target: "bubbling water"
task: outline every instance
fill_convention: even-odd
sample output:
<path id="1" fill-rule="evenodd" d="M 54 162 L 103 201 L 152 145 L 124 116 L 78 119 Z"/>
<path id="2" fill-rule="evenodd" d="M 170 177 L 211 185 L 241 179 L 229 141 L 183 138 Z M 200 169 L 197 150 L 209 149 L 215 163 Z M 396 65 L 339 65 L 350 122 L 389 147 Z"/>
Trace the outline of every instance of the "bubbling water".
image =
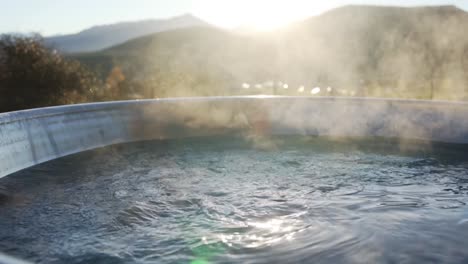
<path id="1" fill-rule="evenodd" d="M 444 262 L 461 263 L 468 261 L 468 214 L 466 210 L 468 199 L 468 159 L 465 146 L 432 146 L 415 144 L 404 153 L 394 143 L 376 139 L 357 141 L 338 141 L 320 138 L 282 137 L 268 139 L 270 148 L 256 148 L 256 144 L 237 138 L 206 138 L 145 142 L 108 147 L 63 158 L 31 168 L 2 179 L 0 184 L 11 193 L 0 206 L 0 251 L 39 263 L 336 263 Z"/>

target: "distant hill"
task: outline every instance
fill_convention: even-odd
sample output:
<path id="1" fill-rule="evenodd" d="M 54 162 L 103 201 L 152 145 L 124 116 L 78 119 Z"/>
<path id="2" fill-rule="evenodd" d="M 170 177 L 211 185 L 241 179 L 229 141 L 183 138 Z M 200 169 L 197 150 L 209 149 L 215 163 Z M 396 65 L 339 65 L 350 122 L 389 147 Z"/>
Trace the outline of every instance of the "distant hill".
<path id="1" fill-rule="evenodd" d="M 192 27 L 163 32 L 135 39 L 100 52 L 78 55 L 74 56 L 106 77 L 111 68 L 119 67 L 128 81 L 134 81 L 134 90 L 143 89 L 144 97 L 190 95 L 217 95 L 247 92 L 239 87 L 245 82 L 259 89 L 271 89 L 266 92 L 298 95 L 298 87 L 304 86 L 306 90 L 316 86 L 322 87 L 321 95 L 384 96 L 414 98 L 461 99 L 468 91 L 468 34 L 464 34 L 468 26 L 468 13 L 451 6 L 419 7 L 410 8 L 366 6 L 345 6 L 308 19 L 276 32 L 246 35 L 209 27 Z M 333 91 L 325 93 L 323 87 L 331 86 Z M 277 83 L 288 83 L 288 87 Z"/>
<path id="2" fill-rule="evenodd" d="M 82 31 L 76 34 L 55 36 L 46 38 L 45 40 L 46 44 L 53 46 L 59 50 L 66 53 L 98 51 L 127 41 L 139 37 L 159 32 L 180 28 L 196 26 L 208 26 L 207 23 L 191 15 L 188 14 L 167 19 L 153 20 L 146 20 L 134 22 L 126 22 L 108 25 L 96 26 Z"/>

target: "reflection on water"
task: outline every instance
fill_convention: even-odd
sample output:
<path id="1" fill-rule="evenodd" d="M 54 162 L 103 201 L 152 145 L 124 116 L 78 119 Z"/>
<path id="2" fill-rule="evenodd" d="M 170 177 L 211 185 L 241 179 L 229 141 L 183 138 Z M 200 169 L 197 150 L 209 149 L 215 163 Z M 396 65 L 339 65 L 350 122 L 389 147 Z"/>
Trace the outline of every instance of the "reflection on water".
<path id="1" fill-rule="evenodd" d="M 466 204 L 468 200 L 468 159 L 465 147 L 453 146 L 412 147 L 411 152 L 402 154 L 394 142 L 383 143 L 379 140 L 339 142 L 322 139 L 278 138 L 270 142 L 278 147 L 268 151 L 256 149 L 243 140 L 230 138 L 148 142 L 111 147 L 68 157 L 26 170 L 1 180 L 0 184 L 10 191 L 10 195 L 0 206 L 0 251 L 41 263 L 314 263 L 466 263 L 468 259 L 468 215 Z"/>

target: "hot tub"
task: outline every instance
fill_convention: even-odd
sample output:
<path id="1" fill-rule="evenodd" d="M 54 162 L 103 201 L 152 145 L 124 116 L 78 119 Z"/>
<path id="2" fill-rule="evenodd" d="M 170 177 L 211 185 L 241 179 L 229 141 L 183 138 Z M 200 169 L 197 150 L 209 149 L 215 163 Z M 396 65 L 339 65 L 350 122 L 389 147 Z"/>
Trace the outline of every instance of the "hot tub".
<path id="1" fill-rule="evenodd" d="M 468 259 L 467 245 L 468 159 L 465 145 L 468 141 L 468 105 L 463 103 L 350 98 L 238 97 L 185 98 L 75 105 L 0 114 L 0 173 L 3 192 L 0 208 L 0 251 L 19 258 L 41 263 L 195 263 L 376 262 L 443 262 L 462 263 Z"/>

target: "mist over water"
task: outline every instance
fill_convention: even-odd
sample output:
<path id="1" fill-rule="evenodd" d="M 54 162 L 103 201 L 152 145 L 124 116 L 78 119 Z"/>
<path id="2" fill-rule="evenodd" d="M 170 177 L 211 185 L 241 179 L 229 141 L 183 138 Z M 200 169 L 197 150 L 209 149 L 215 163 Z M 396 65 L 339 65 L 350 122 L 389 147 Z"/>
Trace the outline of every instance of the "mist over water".
<path id="1" fill-rule="evenodd" d="M 92 54 L 76 55 L 77 59 L 107 78 L 107 84 L 111 90 L 125 84 L 124 80 L 115 84 L 111 81 L 116 68 L 122 72 L 130 90 L 135 92 L 134 96 L 144 98 L 190 96 L 266 94 L 305 96 L 350 96 L 450 100 L 463 100 L 467 99 L 468 39 L 463 33 L 468 23 L 468 13 L 453 6 L 439 6 L 407 8 L 357 5 L 340 7 L 271 32 L 244 34 L 207 27 L 198 27 L 175 30 L 141 38 Z"/>
<path id="2" fill-rule="evenodd" d="M 0 228 L 0 251 L 40 263 L 370 263 L 465 263 L 468 259 L 468 214 L 465 209 L 468 198 L 468 160 L 465 146 L 450 145 L 430 147 L 413 141 L 404 153 L 395 142 L 376 139 L 338 141 L 321 138 L 285 137 L 267 139 L 269 148 L 262 148 L 243 139 L 222 137 L 145 142 L 109 147 L 64 158 L 31 168 L 2 179 L 0 184 L 13 192 L 0 204 L 0 225 L 8 228 Z"/>

